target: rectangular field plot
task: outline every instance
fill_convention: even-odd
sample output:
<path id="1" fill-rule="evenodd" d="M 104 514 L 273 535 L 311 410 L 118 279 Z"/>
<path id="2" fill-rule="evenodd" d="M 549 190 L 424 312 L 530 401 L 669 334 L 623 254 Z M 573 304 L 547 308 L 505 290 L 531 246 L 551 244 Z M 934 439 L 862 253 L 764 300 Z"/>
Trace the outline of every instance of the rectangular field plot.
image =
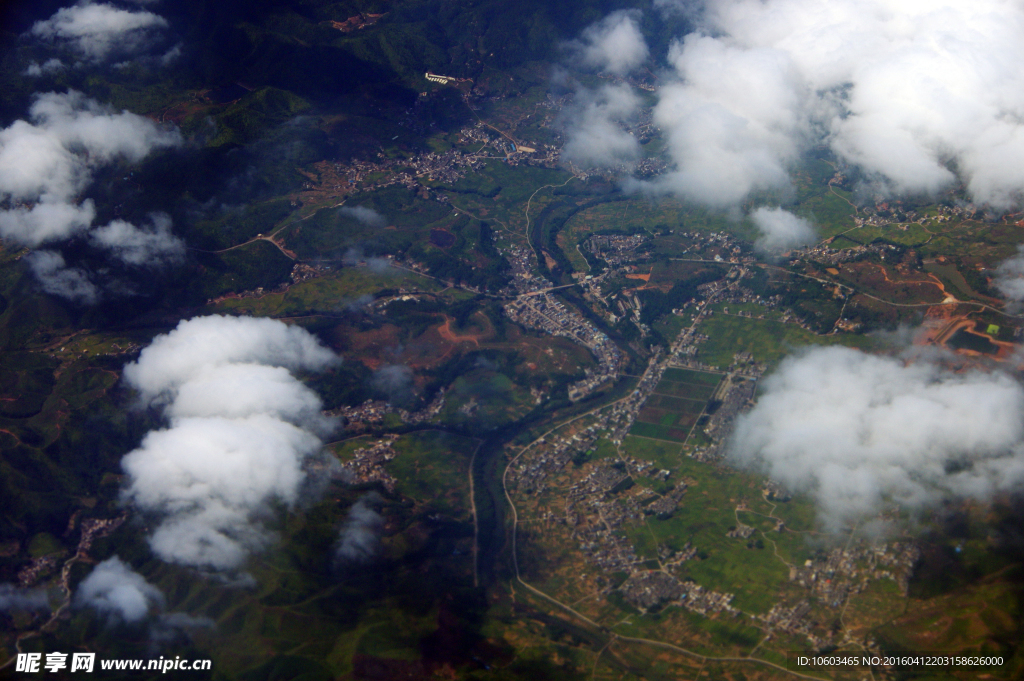
<path id="1" fill-rule="evenodd" d="M 715 389 L 715 385 L 707 385 L 669 381 L 663 379 L 655 388 L 654 393 L 660 395 L 667 395 L 685 398 L 692 400 L 705 401 L 710 398 Z"/>
<path id="2" fill-rule="evenodd" d="M 703 410 L 706 400 L 684 398 L 655 393 L 650 396 L 647 401 L 645 406 L 682 412 L 693 413 L 699 413 Z"/>
<path id="3" fill-rule="evenodd" d="M 721 379 L 722 375 L 674 368 L 666 369 L 665 374 L 639 413 L 636 422 L 630 431 L 632 435 L 684 443 L 688 434 L 699 418 Z"/>
<path id="4" fill-rule="evenodd" d="M 688 433 L 688 429 L 672 428 L 655 424 L 637 421 L 630 430 L 630 434 L 637 436 L 682 443 L 685 442 Z"/>
<path id="5" fill-rule="evenodd" d="M 637 420 L 644 423 L 661 425 L 660 426 L 681 428 L 687 430 L 696 422 L 700 415 L 700 411 L 694 412 L 683 412 L 654 408 L 647 406 L 642 409 Z"/>
<path id="6" fill-rule="evenodd" d="M 667 368 L 663 375 L 663 380 L 678 382 L 715 386 L 720 382 L 722 375 L 717 373 L 704 372 L 678 368 Z"/>

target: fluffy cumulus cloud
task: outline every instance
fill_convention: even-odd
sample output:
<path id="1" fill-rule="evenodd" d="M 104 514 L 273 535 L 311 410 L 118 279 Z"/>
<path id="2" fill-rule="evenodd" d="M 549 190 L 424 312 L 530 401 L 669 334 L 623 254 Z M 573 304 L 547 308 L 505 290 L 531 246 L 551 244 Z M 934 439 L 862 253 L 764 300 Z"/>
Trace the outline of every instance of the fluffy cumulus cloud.
<path id="1" fill-rule="evenodd" d="M 147 50 L 159 40 L 161 32 L 168 27 L 168 22 L 160 16 L 148 11 L 135 11 L 123 9 L 104 3 L 93 3 L 85 0 L 73 6 L 60 9 L 48 19 L 36 22 L 29 31 L 29 35 L 35 38 L 69 48 L 86 60 L 98 62 L 114 57 L 130 56 Z"/>
<path id="2" fill-rule="evenodd" d="M 54 240 L 65 239 L 89 227 L 96 215 L 92 201 L 76 202 L 75 198 L 89 183 L 96 168 L 120 159 L 138 163 L 154 149 L 179 145 L 182 139 L 177 131 L 164 128 L 145 118 L 126 111 L 117 113 L 75 91 L 64 93 L 49 93 L 38 95 L 29 112 L 29 121 L 19 120 L 0 132 L 0 196 L 9 206 L 0 212 L 0 237 L 32 247 Z"/>
<path id="3" fill-rule="evenodd" d="M 380 537 L 384 528 L 384 519 L 377 510 L 382 501 L 381 496 L 373 491 L 362 497 L 350 510 L 345 523 L 341 529 L 335 555 L 338 564 L 364 563 L 373 559 L 380 549 Z"/>
<path id="4" fill-rule="evenodd" d="M 131 480 L 125 496 L 141 508 L 164 516 L 149 541 L 155 553 L 166 561 L 217 569 L 232 569 L 241 566 L 250 551 L 263 548 L 266 538 L 257 521 L 269 502 L 276 499 L 294 505 L 303 476 L 302 460 L 318 451 L 321 442 L 308 431 L 270 415 L 257 414 L 243 419 L 218 417 L 175 419 L 170 428 L 147 434 L 139 448 L 124 458 L 123 467 Z"/>
<path id="5" fill-rule="evenodd" d="M 639 99 L 628 85 L 616 84 L 593 89 L 577 86 L 574 101 L 560 114 L 559 123 L 565 133 L 566 140 L 562 150 L 562 157 L 573 164 L 585 168 L 614 166 L 633 163 L 640 155 L 640 144 L 627 128 L 635 118 L 639 108 Z M 585 29 L 579 39 L 565 45 L 574 64 L 618 75 L 624 75 L 634 70 L 649 57 L 649 51 L 639 28 L 640 13 L 636 11 L 617 11 Z"/>
<path id="6" fill-rule="evenodd" d="M 165 612 L 166 601 L 163 593 L 118 557 L 114 556 L 97 565 L 81 583 L 75 593 L 74 602 L 77 607 L 92 609 L 105 618 L 108 624 L 130 624 L 147 623 L 151 645 L 158 645 L 177 641 L 190 629 L 215 627 L 214 622 L 208 618 L 191 616 L 180 612 Z"/>
<path id="7" fill-rule="evenodd" d="M 68 267 L 63 256 L 58 251 L 40 250 L 28 254 L 25 259 L 31 271 L 46 293 L 84 304 L 94 304 L 100 299 L 100 289 L 91 279 L 89 272 L 79 267 Z"/>
<path id="8" fill-rule="evenodd" d="M 124 376 L 147 403 L 173 401 L 184 384 L 201 377 L 205 372 L 214 368 L 232 364 L 273 366 L 293 370 L 305 369 L 316 370 L 326 367 L 336 361 L 336 356 L 304 329 L 266 318 L 207 316 L 183 321 L 170 333 L 156 337 L 141 353 L 138 361 L 126 366 Z M 228 404 L 219 408 L 231 408 Z"/>
<path id="9" fill-rule="evenodd" d="M 781 208 L 773 208 L 761 207 L 751 213 L 750 218 L 763 235 L 755 241 L 755 246 L 760 250 L 767 252 L 775 252 L 782 251 L 812 242 L 816 237 L 816 232 L 809 221 Z"/>
<path id="10" fill-rule="evenodd" d="M 639 11 L 621 10 L 612 13 L 605 18 L 584 30 L 579 40 L 571 42 L 568 46 L 569 52 L 585 66 L 618 75 L 624 75 L 634 70 L 648 58 L 649 50 L 639 27 Z"/>
<path id="11" fill-rule="evenodd" d="M 788 169 L 809 144 L 825 143 L 844 161 L 859 167 L 878 191 L 896 193 L 934 193 L 957 183 L 954 166 L 974 200 L 1000 210 L 1019 203 L 1024 185 L 1024 87 L 1024 5 L 998 0 L 891 3 L 887 0 L 840 0 L 824 4 L 801 0 L 713 0 L 704 5 L 703 28 L 673 45 L 668 56 L 675 79 L 661 88 L 654 120 L 666 132 L 675 169 L 661 180 L 661 187 L 710 205 L 733 205 L 754 191 L 788 187 Z"/>
<path id="12" fill-rule="evenodd" d="M 1015 303 L 1019 303 L 1024 300 L 1024 246 L 1018 246 L 1018 253 L 1012 257 L 1002 262 L 995 270 L 994 285 L 1006 298 Z"/>
<path id="13" fill-rule="evenodd" d="M 566 140 L 562 150 L 562 157 L 581 167 L 606 167 L 635 161 L 640 156 L 640 146 L 637 140 L 625 127 L 636 115 L 640 102 L 628 85 L 606 85 L 596 90 L 582 89 L 576 93 L 575 101 L 562 113 L 561 122 L 565 132 Z"/>
<path id="14" fill-rule="evenodd" d="M 32 77 L 40 77 L 44 75 L 54 73 L 62 70 L 66 67 L 61 60 L 57 58 L 51 58 L 41 64 L 33 61 L 26 68 L 24 75 Z"/>
<path id="15" fill-rule="evenodd" d="M 670 48 L 669 59 L 680 80 L 661 87 L 653 119 L 666 136 L 670 155 L 676 167 L 661 178 L 660 183 L 688 199 L 719 207 L 737 204 L 753 191 L 788 185 L 788 164 L 798 156 L 807 122 L 800 105 L 798 76 L 786 60 L 772 51 L 739 49 L 718 38 L 692 35 Z"/>
<path id="16" fill-rule="evenodd" d="M 18 120 L 0 133 L 0 239 L 31 247 L 68 239 L 91 229 L 96 213 L 93 200 L 77 198 L 90 182 L 96 169 L 120 159 L 138 163 L 153 150 L 181 144 L 180 134 L 127 111 L 117 113 L 76 92 L 39 94 L 29 111 L 29 120 Z M 114 256 L 132 265 L 167 263 L 180 258 L 184 251 L 183 243 L 171 234 L 169 217 L 155 213 L 150 225 L 140 228 L 119 219 L 93 232 L 93 244 L 112 252 Z M 85 303 L 95 302 L 99 291 L 83 270 L 66 268 L 62 257 L 54 252 L 38 253 L 31 264 L 45 291 Z"/>
<path id="17" fill-rule="evenodd" d="M 135 623 L 149 618 L 151 614 L 164 608 L 164 597 L 160 590 L 147 582 L 144 578 L 116 556 L 98 564 L 79 586 L 76 592 L 75 601 L 78 606 L 92 608 L 112 622 Z"/>
<path id="18" fill-rule="evenodd" d="M 322 370 L 339 359 L 303 329 L 272 320 L 213 316 L 184 321 L 168 334 L 156 338 L 124 372 L 125 380 L 138 391 L 143 402 L 161 407 L 169 420 L 169 427 L 148 433 L 138 448 L 124 457 L 122 465 L 129 478 L 123 497 L 160 519 L 149 541 L 155 553 L 164 560 L 208 569 L 231 570 L 239 568 L 251 552 L 265 546 L 268 537 L 259 519 L 267 514 L 272 502 L 295 505 L 307 476 L 302 464 L 321 450 L 321 436 L 333 425 L 322 416 L 319 398 L 290 372 L 298 370 Z"/>
<path id="19" fill-rule="evenodd" d="M 807 491 L 816 498 L 821 519 L 835 530 L 881 510 L 888 502 L 919 509 L 949 495 L 985 499 L 997 493 L 1018 489 L 1024 478 L 1024 387 L 1004 374 L 970 370 L 954 373 L 923 356 L 910 360 L 872 355 L 848 348 L 817 348 L 783 361 L 776 373 L 764 380 L 757 406 L 739 419 L 729 445 L 732 462 L 757 465 L 794 491 Z"/>
<path id="20" fill-rule="evenodd" d="M 166 213 L 154 213 L 149 216 L 150 224 L 139 227 L 122 220 L 116 220 L 91 232 L 90 239 L 96 246 L 108 250 L 121 261 L 133 266 L 151 266 L 176 263 L 184 259 L 185 251 L 185 243 L 171 232 L 172 219 Z"/>

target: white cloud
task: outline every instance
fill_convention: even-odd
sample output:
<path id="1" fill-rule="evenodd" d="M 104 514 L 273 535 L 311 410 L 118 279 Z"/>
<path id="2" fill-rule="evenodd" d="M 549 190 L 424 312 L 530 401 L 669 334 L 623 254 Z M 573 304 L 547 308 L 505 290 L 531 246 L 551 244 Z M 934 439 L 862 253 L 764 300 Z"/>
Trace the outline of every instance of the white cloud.
<path id="1" fill-rule="evenodd" d="M 375 509 L 382 501 L 381 496 L 373 491 L 362 497 L 349 511 L 348 517 L 340 532 L 335 558 L 341 563 L 364 563 L 373 559 L 380 549 L 380 536 L 384 529 L 384 519 Z"/>
<path id="2" fill-rule="evenodd" d="M 154 149 L 179 145 L 182 139 L 177 131 L 165 129 L 145 118 L 128 112 L 115 113 L 78 92 L 38 94 L 30 110 L 29 121 L 18 120 L 0 132 L 0 200 L 6 201 L 10 207 L 0 211 L 0 238 L 33 247 L 49 242 L 68 238 L 89 228 L 95 216 L 94 204 L 89 200 L 77 202 L 76 197 L 88 184 L 95 169 L 121 158 L 134 163 L 140 161 Z"/>
<path id="3" fill-rule="evenodd" d="M 413 396 L 413 372 L 411 368 L 402 364 L 390 364 L 382 366 L 375 371 L 370 380 L 371 387 L 386 394 L 390 402 L 397 405 L 403 405 L 409 402 Z"/>
<path id="4" fill-rule="evenodd" d="M 125 456 L 122 463 L 129 480 L 123 497 L 161 519 L 149 541 L 155 553 L 166 561 L 219 570 L 238 570 L 250 553 L 267 545 L 268 537 L 260 522 L 273 502 L 295 505 L 306 477 L 302 464 L 320 451 L 322 443 L 315 433 L 325 433 L 332 425 L 322 416 L 320 399 L 288 371 L 320 370 L 339 360 L 305 330 L 272 320 L 212 316 L 183 321 L 170 333 L 157 337 L 124 372 L 125 380 L 140 393 L 144 403 L 162 406 L 170 422 L 169 428 L 150 432 L 137 449 Z"/>
<path id="5" fill-rule="evenodd" d="M 566 141 L 562 150 L 562 157 L 582 167 L 607 167 L 633 162 L 640 156 L 640 146 L 636 138 L 625 129 L 625 125 L 635 116 L 639 107 L 639 100 L 628 85 L 606 85 L 596 90 L 581 89 L 577 92 L 575 100 L 562 114 L 561 122 L 565 129 Z"/>
<path id="6" fill-rule="evenodd" d="M 92 163 L 108 163 L 117 158 L 122 157 L 133 163 L 139 162 L 155 148 L 180 145 L 182 139 L 177 131 L 160 127 L 151 120 L 126 111 L 117 113 L 76 91 L 64 93 L 48 93 L 39 95 L 30 110 L 30 115 L 39 127 L 55 135 L 64 146 L 87 152 Z"/>
<path id="7" fill-rule="evenodd" d="M 362 248 L 358 247 L 350 247 L 346 251 L 342 258 L 342 263 L 347 266 L 357 266 L 364 265 L 370 269 L 373 273 L 381 275 L 393 273 L 392 266 L 392 262 L 386 258 L 366 256 Z"/>
<path id="8" fill-rule="evenodd" d="M 0 203 L 0 238 L 33 248 L 88 232 L 97 212 L 91 199 L 79 200 L 80 193 L 87 187 L 96 169 L 120 159 L 136 164 L 155 149 L 180 145 L 181 137 L 177 130 L 163 128 L 148 119 L 125 111 L 116 113 L 78 92 L 38 94 L 29 112 L 29 121 L 19 120 L 0 132 Z M 166 215 L 152 214 L 150 226 L 139 228 L 118 219 L 92 233 L 93 244 L 108 250 L 124 262 L 134 265 L 166 264 L 182 260 L 185 245 L 170 232 L 170 219 Z M 66 267 L 62 256 L 53 252 L 41 252 L 29 263 L 46 292 L 91 305 L 99 299 L 99 290 L 84 269 Z"/>
<path id="9" fill-rule="evenodd" d="M 135 623 L 148 619 L 152 613 L 161 610 L 164 606 L 164 598 L 159 589 L 147 582 L 144 578 L 116 556 L 98 564 L 82 582 L 77 589 L 75 600 L 77 605 L 90 607 L 106 617 L 110 623 L 118 622 Z"/>
<path id="10" fill-rule="evenodd" d="M 1018 253 L 999 264 L 995 271 L 995 275 L 993 283 L 998 290 L 1011 301 L 1018 303 L 1024 300 L 1024 246 L 1018 246 Z"/>
<path id="11" fill-rule="evenodd" d="M 654 0 L 654 6 L 667 15 L 679 14 L 698 19 L 703 9 L 704 2 L 689 0 Z"/>
<path id="12" fill-rule="evenodd" d="M 369 226 L 374 227 L 383 227 L 386 223 L 385 217 L 371 208 L 360 206 L 349 207 L 345 206 L 338 209 L 338 214 L 352 218 Z"/>
<path id="13" fill-rule="evenodd" d="M 22 245 L 28 245 L 36 247 L 48 242 L 66 239 L 88 229 L 95 217 L 95 207 L 93 201 L 88 199 L 79 204 L 58 202 L 50 203 L 37 203 L 30 208 L 18 207 L 7 210 L 0 209 L 0 237 Z M 4 154 L 0 150 L 0 158 Z"/>
<path id="14" fill-rule="evenodd" d="M 842 159 L 861 168 L 878 190 L 899 193 L 933 193 L 957 182 L 951 168 L 956 166 L 974 200 L 1002 210 L 1018 203 L 1024 187 L 1024 63 L 1024 5 L 998 0 L 893 3 L 886 0 L 839 0 L 825 4 L 802 0 L 712 0 L 706 4 L 702 32 L 691 34 L 672 48 L 668 57 L 677 78 L 661 89 L 654 117 L 668 136 L 670 153 L 678 169 L 661 180 L 660 187 L 715 206 L 733 205 L 755 190 L 788 187 L 788 169 L 809 143 L 826 143 Z"/>
<path id="15" fill-rule="evenodd" d="M 320 418 L 321 401 L 285 368 L 255 363 L 233 363 L 209 368 L 180 386 L 174 399 L 167 407 L 167 416 L 179 418 L 217 415 L 230 418 L 241 418 L 258 413 L 276 413 L 281 419 L 298 424 L 315 424 Z"/>
<path id="16" fill-rule="evenodd" d="M 145 51 L 156 42 L 161 31 L 168 27 L 168 22 L 160 16 L 147 11 L 133 11 L 121 9 L 105 3 L 94 4 L 87 1 L 61 9 L 48 19 L 36 22 L 28 33 L 34 37 L 60 45 L 66 45 L 84 58 L 96 62 L 102 61 L 114 55 L 130 55 Z"/>
<path id="17" fill-rule="evenodd" d="M 39 77 L 45 74 L 53 73 L 64 69 L 66 67 L 61 60 L 57 58 L 50 58 L 42 64 L 33 61 L 29 64 L 24 73 L 24 75 L 31 77 Z"/>
<path id="18" fill-rule="evenodd" d="M 762 236 L 756 240 L 755 245 L 759 250 L 770 252 L 783 251 L 815 241 L 816 233 L 809 221 L 781 208 L 761 207 L 751 213 L 750 218 L 758 229 L 762 232 Z"/>
<path id="19" fill-rule="evenodd" d="M 181 612 L 163 612 L 166 604 L 163 593 L 118 557 L 114 556 L 97 565 L 78 587 L 74 597 L 76 607 L 88 607 L 102 615 L 110 625 L 121 623 L 135 624 L 145 622 L 148 626 L 150 643 L 156 645 L 173 642 L 179 639 L 187 629 L 200 628 L 213 628 L 216 624 L 208 618 L 191 616 Z"/>
<path id="20" fill-rule="evenodd" d="M 618 75 L 624 75 L 634 70 L 648 58 L 649 51 L 638 24 L 640 12 L 632 10 L 620 10 L 610 14 L 602 20 L 590 26 L 583 31 L 580 39 L 569 44 L 570 51 L 583 65 Z"/>
<path id="21" fill-rule="evenodd" d="M 170 65 L 180 58 L 182 53 L 182 43 L 177 43 L 164 53 L 158 60 L 161 66 L 166 67 Z"/>
<path id="22" fill-rule="evenodd" d="M 302 460 L 318 451 L 322 443 L 312 433 L 270 415 L 254 414 L 245 418 L 174 418 L 169 429 L 149 432 L 138 448 L 123 458 L 122 466 L 130 479 L 125 496 L 139 507 L 164 516 L 149 540 L 153 551 L 165 561 L 218 569 L 235 569 L 243 563 L 249 552 L 264 547 L 267 538 L 257 522 L 272 500 L 294 505 L 303 477 Z"/>
<path id="23" fill-rule="evenodd" d="M 718 207 L 737 204 L 753 191 L 788 186 L 788 167 L 798 156 L 806 124 L 798 75 L 786 55 L 769 49 L 739 49 L 722 40 L 705 36 L 691 35 L 670 49 L 669 60 L 681 80 L 668 83 L 659 90 L 659 100 L 654 110 L 654 120 L 666 136 L 670 155 L 676 165 L 675 169 L 660 178 L 657 184 L 688 199 Z"/>
<path id="24" fill-rule="evenodd" d="M 147 403 L 158 399 L 173 400 L 183 384 L 196 379 L 216 367 L 231 364 L 258 364 L 283 367 L 290 370 L 320 370 L 337 361 L 336 356 L 303 328 L 265 318 L 206 316 L 183 321 L 170 333 L 156 337 L 140 354 L 139 360 L 125 367 L 124 376 L 139 391 Z"/>
<path id="25" fill-rule="evenodd" d="M 21 588 L 9 583 L 1 583 L 0 588 L 0 612 L 49 610 L 48 598 L 45 589 L 36 588 L 30 589 Z"/>
<path id="26" fill-rule="evenodd" d="M 37 101 L 32 110 L 32 117 L 38 121 L 36 125 L 19 120 L 0 132 L 0 192 L 13 201 L 26 201 L 63 204 L 84 187 L 89 178 L 87 162 L 83 155 L 71 151 L 72 141 L 62 139 L 59 132 L 42 123 L 36 107 L 41 103 Z"/>
<path id="27" fill-rule="evenodd" d="M 639 112 L 640 100 L 628 85 L 621 83 L 592 89 L 578 85 L 574 101 L 560 113 L 558 123 L 565 132 L 566 140 L 561 153 L 563 159 L 583 168 L 614 167 L 635 162 L 640 156 L 640 142 L 626 129 Z M 650 55 L 638 25 L 639 11 L 615 11 L 604 19 L 586 28 L 579 39 L 565 45 L 574 64 L 622 76 L 637 68 Z"/>
<path id="28" fill-rule="evenodd" d="M 820 517 L 833 530 L 879 511 L 887 501 L 918 509 L 948 496 L 987 499 L 1000 492 L 1018 489 L 1024 477 L 1024 388 L 1003 373 L 969 370 L 956 373 L 942 368 L 935 360 L 920 356 L 910 361 L 867 354 L 847 347 L 816 348 L 784 360 L 776 372 L 764 380 L 756 407 L 739 419 L 728 449 L 734 463 L 758 465 L 792 490 L 809 492 L 817 501 Z"/>
<path id="29" fill-rule="evenodd" d="M 88 272 L 81 268 L 68 268 L 62 254 L 53 251 L 39 250 L 28 254 L 25 259 L 31 271 L 46 293 L 84 304 L 94 304 L 99 300 L 100 290 L 91 280 Z"/>
<path id="30" fill-rule="evenodd" d="M 111 252 L 119 259 L 128 264 L 138 266 L 150 266 L 176 263 L 182 261 L 185 255 L 185 243 L 171 232 L 171 218 L 163 213 L 154 213 L 150 216 L 150 225 L 141 228 L 122 220 L 116 220 L 91 232 L 90 237 L 94 244 Z"/>

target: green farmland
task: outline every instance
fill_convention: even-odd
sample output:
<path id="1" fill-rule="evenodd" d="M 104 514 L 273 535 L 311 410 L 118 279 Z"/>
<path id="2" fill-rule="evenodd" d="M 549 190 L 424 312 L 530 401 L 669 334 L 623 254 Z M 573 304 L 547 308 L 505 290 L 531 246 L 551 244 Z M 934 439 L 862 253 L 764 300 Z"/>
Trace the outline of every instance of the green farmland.
<path id="1" fill-rule="evenodd" d="M 718 374 L 671 368 L 666 370 L 661 380 L 645 404 L 630 432 L 638 436 L 684 443 L 691 430 L 700 417 L 722 377 Z"/>

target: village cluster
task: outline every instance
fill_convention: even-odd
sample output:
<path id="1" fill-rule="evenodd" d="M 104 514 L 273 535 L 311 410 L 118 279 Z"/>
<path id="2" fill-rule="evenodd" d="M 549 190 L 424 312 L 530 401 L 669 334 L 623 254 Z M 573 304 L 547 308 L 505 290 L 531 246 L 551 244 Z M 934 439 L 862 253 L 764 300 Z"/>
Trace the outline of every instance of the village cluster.
<path id="1" fill-rule="evenodd" d="M 535 522 L 567 532 L 590 568 L 598 574 L 603 596 L 618 594 L 641 613 L 673 605 L 706 615 L 736 617 L 745 615 L 732 604 L 733 595 L 705 588 L 686 577 L 685 563 L 700 559 L 700 547 L 687 543 L 680 550 L 661 543 L 657 548 L 658 568 L 639 555 L 626 530 L 655 518 L 669 518 L 681 505 L 700 502 L 690 498 L 686 482 L 674 478 L 673 472 L 623 454 L 620 445 L 667 368 L 674 366 L 706 371 L 719 371 L 699 361 L 699 346 L 707 338 L 697 330 L 701 322 L 714 314 L 730 314 L 728 304 L 716 313 L 711 307 L 720 303 L 755 303 L 764 306 L 766 315 L 779 302 L 752 294 L 742 284 L 751 271 L 731 249 L 728 239 L 708 240 L 728 253 L 732 268 L 721 278 L 700 287 L 700 298 L 688 305 L 694 321 L 683 329 L 667 352 L 656 352 L 632 394 L 598 412 L 579 428 L 558 431 L 535 443 L 515 461 L 509 472 L 509 489 L 521 498 L 547 499 L 552 494 L 565 500 L 540 507 Z M 802 635 L 816 650 L 833 643 L 831 634 L 810 616 L 812 599 L 832 608 L 841 608 L 849 596 L 864 589 L 870 580 L 893 579 L 904 593 L 918 554 L 913 544 L 898 543 L 843 548 L 790 569 L 790 581 L 808 590 L 806 598 L 795 605 L 779 602 L 765 615 L 748 615 L 770 636 L 775 632 Z M 757 380 L 767 368 L 746 352 L 738 352 L 714 393 L 718 408 L 698 425 L 712 444 L 689 447 L 690 456 L 709 463 L 718 462 L 737 417 L 752 404 Z M 630 253 L 644 238 L 591 238 L 587 248 L 602 254 Z M 547 311 L 546 304 L 538 310 L 531 305 L 520 305 L 518 313 L 554 333 L 558 328 L 539 313 Z M 754 528 L 739 522 L 727 536 L 763 547 Z M 650 485 L 634 483 L 644 477 L 671 483 L 662 494 L 653 494 Z M 592 460 L 603 438 L 614 447 L 618 455 Z M 786 493 L 775 484 L 764 488 L 765 499 L 786 499 Z M 618 582 L 611 576 L 626 573 L 626 580 Z M 749 307 L 734 314 L 752 316 Z M 774 531 L 786 531 L 780 520 Z M 793 324 L 792 317 L 775 315 Z"/>
<path id="2" fill-rule="evenodd" d="M 720 266 L 721 276 L 696 288 L 697 296 L 672 312 L 690 319 L 667 348 L 654 347 L 647 367 L 628 394 L 568 427 L 548 433 L 515 455 L 505 481 L 512 496 L 530 500 L 536 514 L 529 522 L 566 534 L 597 578 L 601 594 L 619 597 L 643 613 L 672 605 L 705 615 L 737 618 L 746 615 L 732 603 L 735 596 L 699 585 L 687 576 L 688 565 L 704 558 L 701 546 L 657 544 L 657 568 L 648 557 L 640 557 L 628 531 L 639 524 L 671 518 L 682 506 L 698 502 L 690 486 L 672 470 L 632 457 L 621 446 L 669 367 L 721 374 L 712 398 L 717 408 L 701 417 L 692 428 L 701 432 L 700 442 L 686 443 L 686 455 L 716 465 L 737 418 L 752 404 L 757 383 L 767 367 L 747 352 L 737 352 L 729 367 L 712 366 L 703 360 L 700 346 L 708 340 L 700 325 L 716 314 L 772 319 L 806 326 L 789 312 L 779 312 L 780 298 L 760 296 L 744 285 L 754 273 L 755 256 L 731 234 L 681 231 L 675 235 L 688 245 L 676 260 Z M 766 614 L 751 616 L 764 631 L 803 635 L 817 649 L 831 642 L 810 617 L 812 600 L 837 609 L 874 579 L 892 578 L 904 591 L 917 555 L 914 546 L 896 543 L 869 548 L 847 547 L 790 568 L 789 580 L 808 592 L 800 602 L 776 603 Z M 556 296 L 557 285 L 538 273 L 536 250 L 513 241 L 497 246 L 510 266 L 510 285 L 498 294 L 505 299 L 503 310 L 512 322 L 578 343 L 593 353 L 598 365 L 567 390 L 571 400 L 579 401 L 621 378 L 626 362 L 624 351 L 583 314 Z M 554 145 L 526 146 L 477 122 L 458 131 L 460 142 L 481 145 L 472 152 L 453 150 L 396 160 L 379 153 L 377 161 L 335 165 L 319 180 L 338 189 L 366 189 L 400 183 L 422 193 L 432 191 L 420 183 L 423 178 L 452 184 L 490 158 L 552 166 L 559 164 L 559 149 Z M 614 279 L 641 278 L 637 263 L 651 261 L 647 248 L 653 233 L 592 235 L 580 244 L 580 253 L 607 263 L 601 272 L 575 275 L 576 283 L 597 312 L 614 324 L 626 318 L 646 337 L 652 332 L 642 321 L 644 298 L 637 293 L 647 279 L 632 288 L 608 287 Z M 335 411 L 352 431 L 380 431 L 396 411 L 405 424 L 429 423 L 445 405 L 443 392 L 424 408 L 411 413 L 379 400 Z M 360 483 L 377 482 L 392 491 L 396 482 L 385 466 L 396 454 L 393 434 L 359 447 L 342 467 L 344 476 Z M 870 255 L 884 256 L 892 247 L 881 243 L 838 251 L 826 243 L 792 251 L 789 258 L 831 265 Z M 738 521 L 726 536 L 758 549 L 765 547 L 757 529 Z M 888 206 L 878 206 L 858 223 L 871 224 L 889 214 Z M 651 131 L 652 122 L 642 116 L 633 131 L 639 136 Z M 556 110 L 570 102 L 550 99 L 539 106 Z M 765 488 L 765 499 L 786 497 L 784 490 Z M 661 172 L 658 159 L 634 172 Z M 580 179 L 603 170 L 573 171 Z M 423 271 L 423 265 L 406 262 L 412 270 Z M 909 212 L 898 215 L 911 220 L 921 217 Z M 450 203 L 448 197 L 436 192 L 433 198 Z M 788 531 L 780 520 L 773 531 Z M 304 270 L 292 276 L 317 276 Z M 437 83 L 448 77 L 431 74 Z M 553 124 L 553 114 L 541 124 Z"/>
<path id="3" fill-rule="evenodd" d="M 510 319 L 529 328 L 538 328 L 552 335 L 567 337 L 587 347 L 598 361 L 598 369 L 588 370 L 585 378 L 571 385 L 569 389 L 569 397 L 573 400 L 580 400 L 617 377 L 624 360 L 622 352 L 607 336 L 575 311 L 570 309 L 546 292 L 538 292 L 519 296 L 504 307 Z"/>

